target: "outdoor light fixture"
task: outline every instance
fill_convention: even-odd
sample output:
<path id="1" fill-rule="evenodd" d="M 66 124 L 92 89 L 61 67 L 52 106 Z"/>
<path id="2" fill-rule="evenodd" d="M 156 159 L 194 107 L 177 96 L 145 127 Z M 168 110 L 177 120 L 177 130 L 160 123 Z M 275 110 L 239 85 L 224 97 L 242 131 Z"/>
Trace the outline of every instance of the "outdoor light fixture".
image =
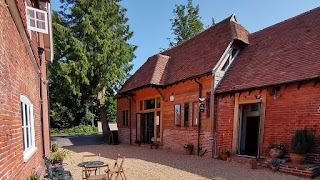
<path id="1" fill-rule="evenodd" d="M 175 98 L 174 95 L 174 93 L 172 93 L 172 95 L 170 97 L 170 101 L 173 102 Z"/>

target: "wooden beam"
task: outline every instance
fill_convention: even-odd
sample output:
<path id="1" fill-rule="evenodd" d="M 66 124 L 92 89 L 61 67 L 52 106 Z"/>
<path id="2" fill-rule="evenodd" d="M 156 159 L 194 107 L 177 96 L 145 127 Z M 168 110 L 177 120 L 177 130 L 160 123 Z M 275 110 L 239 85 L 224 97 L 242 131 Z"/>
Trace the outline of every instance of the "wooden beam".
<path id="1" fill-rule="evenodd" d="M 155 88 L 156 90 L 160 95 L 162 99 L 162 101 L 165 101 L 165 97 L 163 93 L 157 88 Z"/>
<path id="2" fill-rule="evenodd" d="M 238 118 L 239 114 L 239 104 L 238 102 L 240 94 L 238 93 L 235 94 L 235 98 L 234 115 L 233 132 L 232 149 L 232 153 L 235 154 L 236 154 L 237 143 L 238 133 L 238 126 L 239 116 Z"/>

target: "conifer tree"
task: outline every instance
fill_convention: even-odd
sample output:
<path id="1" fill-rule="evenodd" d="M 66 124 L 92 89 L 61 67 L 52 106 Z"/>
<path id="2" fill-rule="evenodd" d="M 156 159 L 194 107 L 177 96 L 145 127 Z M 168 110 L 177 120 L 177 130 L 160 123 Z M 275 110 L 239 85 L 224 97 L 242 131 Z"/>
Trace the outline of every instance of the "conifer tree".
<path id="1" fill-rule="evenodd" d="M 73 110 L 71 113 L 74 119 L 77 119 L 78 123 L 81 118 L 94 118 L 95 115 L 99 116 L 103 127 L 104 135 L 107 135 L 109 130 L 106 109 L 106 104 L 114 104 L 109 102 L 105 104 L 106 99 L 110 102 L 110 97 L 114 95 L 114 88 L 116 83 L 123 83 L 132 67 L 130 63 L 134 57 L 134 53 L 136 46 L 129 44 L 128 40 L 132 37 L 133 33 L 127 24 L 128 19 L 125 15 L 126 9 L 119 5 L 120 0 L 60 0 L 61 4 L 61 11 L 53 13 L 53 23 L 54 49 L 55 54 L 54 61 L 49 69 L 50 71 L 49 77 L 52 85 L 50 93 L 51 102 L 51 106 L 55 108 L 51 113 L 61 113 L 58 106 Z M 76 109 L 71 107 L 76 105 Z"/>

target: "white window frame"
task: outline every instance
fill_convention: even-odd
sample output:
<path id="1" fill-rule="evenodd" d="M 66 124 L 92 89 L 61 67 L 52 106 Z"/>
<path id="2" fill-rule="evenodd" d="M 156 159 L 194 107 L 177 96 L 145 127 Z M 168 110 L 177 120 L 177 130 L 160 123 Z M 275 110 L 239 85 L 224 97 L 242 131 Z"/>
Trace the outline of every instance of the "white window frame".
<path id="1" fill-rule="evenodd" d="M 42 10 L 38 9 L 28 6 L 26 6 L 26 12 L 27 26 L 28 30 L 39 32 L 43 33 L 48 34 L 48 21 L 47 12 Z M 38 28 L 37 26 L 37 22 L 40 21 L 45 23 L 45 24 L 44 28 L 46 29 Z M 40 13 L 44 14 L 45 20 L 37 19 L 36 13 Z M 33 11 L 34 13 L 34 17 L 32 17 L 28 15 L 28 11 Z M 35 27 L 31 25 L 30 21 L 32 18 L 35 22 Z"/>
<path id="2" fill-rule="evenodd" d="M 23 147 L 23 159 L 26 163 L 37 150 L 36 146 L 35 145 L 35 139 L 34 122 L 33 109 L 33 105 L 29 98 L 24 95 L 20 95 L 21 107 L 22 127 L 22 131 L 23 137 L 22 135 Z"/>

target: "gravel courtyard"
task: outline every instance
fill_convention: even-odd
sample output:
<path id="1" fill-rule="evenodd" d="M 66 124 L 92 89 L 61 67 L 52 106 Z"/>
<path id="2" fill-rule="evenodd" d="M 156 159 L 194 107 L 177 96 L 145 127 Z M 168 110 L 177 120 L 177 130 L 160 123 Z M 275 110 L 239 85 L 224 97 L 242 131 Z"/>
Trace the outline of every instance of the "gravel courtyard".
<path id="1" fill-rule="evenodd" d="M 146 147 L 131 146 L 124 144 L 118 145 L 95 145 L 73 146 L 65 147 L 71 151 L 73 155 L 71 160 L 69 159 L 64 161 L 69 164 L 66 166 L 66 170 L 70 170 L 75 180 L 81 179 L 81 168 L 76 165 L 81 162 L 82 154 L 101 154 L 101 160 L 110 165 L 112 165 L 116 156 L 120 153 L 126 157 L 124 164 L 124 169 L 128 180 L 172 180 L 170 179 L 181 180 L 187 179 L 194 180 L 211 179 L 216 180 L 235 179 L 240 180 L 245 179 L 250 180 L 254 179 L 258 180 L 275 179 L 280 180 L 284 179 L 293 180 L 303 179 L 303 178 L 272 171 L 264 168 L 260 169 L 250 169 L 244 165 L 227 162 L 210 158 L 200 157 L 192 155 L 188 155 L 176 154 L 165 150 L 155 149 L 150 149 Z"/>

